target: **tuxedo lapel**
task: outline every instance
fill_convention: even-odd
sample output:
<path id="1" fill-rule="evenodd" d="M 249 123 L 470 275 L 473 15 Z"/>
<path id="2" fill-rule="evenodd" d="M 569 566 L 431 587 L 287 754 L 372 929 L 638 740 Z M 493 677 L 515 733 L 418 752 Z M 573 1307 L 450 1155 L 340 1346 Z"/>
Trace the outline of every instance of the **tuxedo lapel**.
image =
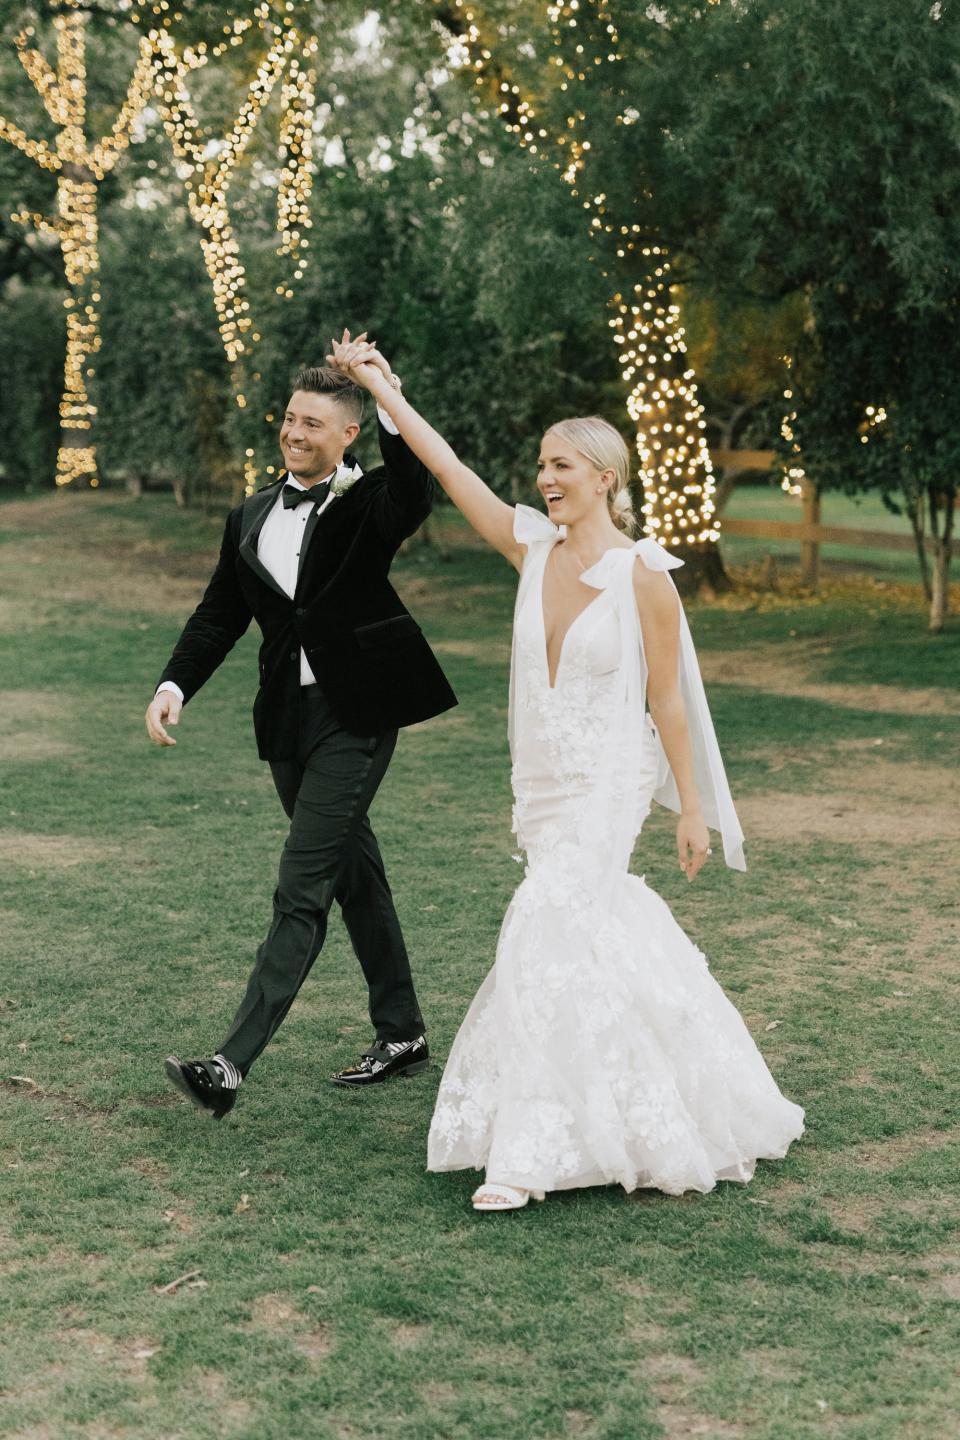
<path id="1" fill-rule="evenodd" d="M 313 536 L 318 524 L 328 522 L 328 511 L 334 508 L 342 501 L 334 495 L 321 516 L 319 506 L 314 506 L 304 528 L 298 564 L 297 587 L 298 589 L 303 575 L 307 557 Z"/>
<path id="2" fill-rule="evenodd" d="M 362 488 L 362 481 L 333 501 L 328 510 L 316 520 L 313 538 L 308 550 L 306 544 L 302 549 L 297 586 L 297 594 L 309 583 L 313 592 L 323 591 L 334 580 L 349 546 L 351 533 L 357 525 L 360 507 L 359 494 Z"/>
<path id="3" fill-rule="evenodd" d="M 333 495 L 326 506 L 322 508 L 315 508 L 309 518 L 305 527 L 299 558 L 297 582 L 298 591 L 305 573 L 307 558 L 315 532 L 319 526 L 322 532 L 317 543 L 321 545 L 328 537 L 339 533 L 341 526 L 338 522 L 342 520 L 344 514 L 351 514 L 354 508 L 351 502 L 363 473 L 355 460 L 350 456 L 345 456 L 345 460 L 351 462 L 351 466 L 357 473 L 355 483 L 341 496 Z"/>
<path id="4" fill-rule="evenodd" d="M 273 590 L 285 598 L 289 598 L 267 569 L 260 561 L 257 554 L 259 535 L 276 499 L 281 481 L 252 496 L 243 507 L 239 553 L 247 565 Z"/>

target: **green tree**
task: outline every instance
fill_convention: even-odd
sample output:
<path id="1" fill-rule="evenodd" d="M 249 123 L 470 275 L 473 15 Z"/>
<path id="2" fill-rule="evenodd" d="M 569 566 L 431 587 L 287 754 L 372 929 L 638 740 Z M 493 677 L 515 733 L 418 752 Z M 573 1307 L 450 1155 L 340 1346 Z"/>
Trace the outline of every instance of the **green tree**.
<path id="1" fill-rule="evenodd" d="M 485 98 L 528 152 L 551 161 L 565 180 L 592 239 L 588 253 L 608 282 L 607 298 L 640 465 L 647 529 L 684 556 L 684 583 L 726 584 L 719 553 L 714 481 L 706 440 L 706 421 L 686 346 L 671 256 L 660 232 L 643 236 L 635 220 L 637 174 L 630 169 L 631 126 L 657 124 L 657 113 L 635 109 L 633 95 L 646 48 L 657 30 L 653 6 L 643 8 L 613 0 L 543 4 L 531 0 L 519 5 L 500 0 L 456 0 L 438 5 L 438 14 L 462 47 L 466 73 L 474 75 Z"/>
<path id="2" fill-rule="evenodd" d="M 453 86 L 443 102 L 452 108 L 430 130 L 443 130 L 443 139 L 399 154 L 386 169 L 370 134 L 329 132 L 342 145 L 343 163 L 320 169 L 317 179 L 310 265 L 294 299 L 269 294 L 262 313 L 264 338 L 257 353 L 258 407 L 248 406 L 248 443 L 268 464 L 276 458 L 275 436 L 261 425 L 263 415 L 280 416 L 296 366 L 323 361 L 331 334 L 344 324 L 369 331 L 381 343 L 416 402 L 502 494 L 525 498 L 542 430 L 563 414 L 601 411 L 614 421 L 621 417 L 622 388 L 606 335 L 601 276 L 584 264 L 578 219 L 553 176 L 532 165 L 495 126 L 459 121 L 459 93 Z"/>
<path id="3" fill-rule="evenodd" d="M 310 261 L 296 285 L 277 286 L 290 261 L 278 258 L 275 218 L 279 116 L 271 107 L 250 142 L 231 205 L 260 337 L 248 360 L 248 405 L 238 410 L 184 183 L 161 122 L 149 112 L 135 133 L 128 162 L 111 176 L 99 195 L 103 341 L 95 384 L 102 431 L 100 460 L 109 479 L 174 484 L 181 497 L 222 503 L 242 485 L 245 451 L 251 451 L 261 475 L 277 460 L 276 422 L 297 366 L 322 360 L 336 326 L 368 327 L 380 339 L 420 404 L 505 494 L 522 495 L 542 428 L 561 414 L 598 410 L 616 422 L 624 394 L 606 334 L 601 276 L 584 262 L 584 234 L 557 174 L 532 164 L 492 118 L 479 116 L 445 58 L 445 39 L 424 19 L 428 12 L 399 7 L 372 23 L 343 28 L 319 49 Z M 64 283 L 58 245 L 10 228 L 11 247 L 0 247 L 0 333 L 15 342 L 0 365 L 0 419 L 4 464 L 11 484 L 53 475 L 45 466 L 56 452 L 56 396 L 50 390 L 50 356 L 62 356 Z M 233 45 L 189 79 L 210 128 L 223 133 L 250 78 L 251 51 Z M 0 214 L 22 205 L 35 168 L 0 146 Z M 191 9 L 179 45 L 216 39 Z M 374 427 L 367 424 L 364 459 L 375 451 Z"/>
<path id="4" fill-rule="evenodd" d="M 795 435 L 814 483 L 880 488 L 916 510 L 920 484 L 936 546 L 930 623 L 940 626 L 945 608 L 956 475 L 953 438 L 960 429 L 960 397 L 948 382 L 954 357 L 952 320 L 960 293 L 960 97 L 960 9 L 954 0 L 910 0 L 852 11 L 845 0 L 800 0 L 788 6 L 765 0 L 706 6 L 696 0 L 665 0 L 642 18 L 622 5 L 621 50 L 629 57 L 631 86 L 619 166 L 604 171 L 608 205 L 647 245 L 657 236 L 670 248 L 676 276 L 687 285 L 775 303 L 792 296 L 802 301 L 806 312 L 794 352 Z M 574 132 L 578 144 L 601 147 L 605 135 L 601 67 L 587 68 Z M 880 455 L 880 428 L 868 422 L 867 405 L 886 414 Z"/>
<path id="5" fill-rule="evenodd" d="M 867 489 L 878 490 L 889 509 L 908 514 L 916 537 L 922 579 L 930 604 L 930 629 L 942 630 L 948 609 L 950 564 L 960 469 L 960 434 L 953 379 L 960 368 L 960 304 L 958 300 L 899 315 L 895 304 L 865 303 L 846 291 L 815 295 L 816 342 L 804 347 L 795 366 L 795 382 L 802 396 L 793 429 L 806 466 L 822 485 L 853 493 Z M 929 537 L 934 563 L 928 566 L 926 544 Z"/>
<path id="6" fill-rule="evenodd" d="M 772 302 L 722 289 L 716 292 L 702 283 L 684 286 L 681 304 L 688 335 L 688 354 L 703 389 L 707 432 L 716 451 L 759 448 L 769 449 L 769 437 L 778 431 L 784 403 L 784 355 L 795 353 L 802 338 L 806 307 L 803 295 L 791 295 L 779 301 Z M 716 503 L 721 515 L 743 469 L 734 463 L 720 467 Z"/>
<path id="7" fill-rule="evenodd" d="M 227 429 L 232 403 L 228 368 L 219 340 L 200 250 L 174 175 L 167 182 L 173 198 L 161 207 L 144 209 L 137 205 L 116 205 L 107 213 L 103 245 L 103 346 L 98 370 L 103 470 L 115 479 L 123 478 L 132 489 L 159 483 L 172 486 L 180 502 L 223 502 L 241 473 Z"/>
<path id="8" fill-rule="evenodd" d="M 37 169 L 51 178 L 45 196 L 15 210 L 11 220 L 37 232 L 35 244 L 4 242 L 0 263 L 21 269 L 31 253 L 45 257 L 44 242 L 59 242 L 66 292 L 66 353 L 57 472 L 58 484 L 84 478 L 97 485 L 94 393 L 95 359 L 101 347 L 100 239 L 102 200 L 115 166 L 152 100 L 158 107 L 181 165 L 193 217 L 199 223 L 225 350 L 234 363 L 249 350 L 253 331 L 227 195 L 234 166 L 249 144 L 260 109 L 283 73 L 279 142 L 284 156 L 274 173 L 279 209 L 288 213 L 284 250 L 298 264 L 301 236 L 296 224 L 304 215 L 307 196 L 306 168 L 299 163 L 308 146 L 312 99 L 308 41 L 295 29 L 294 16 L 311 9 L 298 0 L 216 6 L 201 0 L 174 12 L 149 5 L 145 15 L 129 0 L 49 0 L 3 21 L 0 36 L 15 48 L 24 72 L 16 105 L 17 122 L 0 116 L 0 138 L 19 153 L 21 169 Z M 217 75 L 212 91 L 231 108 L 222 139 L 210 148 L 196 125 L 184 87 L 186 75 L 210 65 Z M 41 186 L 26 184 L 35 198 Z"/>
<path id="9" fill-rule="evenodd" d="M 447 36 L 437 31 L 426 8 L 391 6 L 360 30 L 341 30 L 336 44 L 319 43 L 311 263 L 290 298 L 270 283 L 269 190 L 250 190 L 244 217 L 252 289 L 264 297 L 258 313 L 263 339 L 257 349 L 250 404 L 241 418 L 243 448 L 254 450 L 261 469 L 276 458 L 275 435 L 263 427 L 265 415 L 278 416 L 295 366 L 323 358 L 335 327 L 368 328 L 382 343 L 432 417 L 506 493 L 511 493 L 544 425 L 560 414 L 599 408 L 616 421 L 623 400 L 614 358 L 606 348 L 600 277 L 585 264 L 586 238 L 557 176 L 534 164 L 508 140 L 494 117 L 479 115 L 447 57 Z"/>
<path id="10" fill-rule="evenodd" d="M 4 282 L 0 318 L 0 474 L 6 487 L 31 490 L 51 486 L 55 475 L 59 437 L 58 409 L 62 390 L 65 329 L 61 291 L 41 276 L 35 284 L 26 284 L 18 274 Z"/>
<path id="11" fill-rule="evenodd" d="M 97 411 L 87 384 L 95 374 L 93 363 L 100 347 L 99 302 L 98 200 L 100 188 L 129 144 L 131 132 L 143 110 L 149 92 L 150 78 L 147 41 L 135 46 L 112 126 L 101 128 L 93 95 L 88 93 L 88 36 L 92 10 L 81 0 L 66 0 L 45 8 L 43 21 L 29 8 L 22 12 L 13 40 L 27 80 L 35 93 L 29 117 L 41 106 L 47 123 L 31 131 L 6 116 L 0 116 L 0 138 L 19 152 L 25 162 L 50 175 L 53 192 L 48 212 L 20 208 L 11 220 L 59 242 L 67 288 L 66 342 L 57 479 L 63 485 L 82 478 L 98 484 L 93 426 Z M 101 54 L 101 72 L 113 76 L 116 68 Z M 117 51 L 111 47 L 110 57 L 115 63 Z"/>

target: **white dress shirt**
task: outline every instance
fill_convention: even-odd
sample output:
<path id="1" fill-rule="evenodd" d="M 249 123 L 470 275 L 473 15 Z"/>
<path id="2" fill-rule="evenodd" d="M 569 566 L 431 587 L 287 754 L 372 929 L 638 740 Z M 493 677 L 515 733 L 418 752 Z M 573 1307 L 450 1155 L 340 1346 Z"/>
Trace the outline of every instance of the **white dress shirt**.
<path id="1" fill-rule="evenodd" d="M 292 599 L 294 595 L 298 577 L 303 536 L 307 524 L 314 510 L 321 516 L 337 499 L 332 487 L 338 479 L 357 475 L 359 470 L 341 463 L 321 485 L 329 483 L 327 496 L 317 505 L 305 503 L 287 507 L 283 502 L 283 490 L 290 486 L 304 490 L 305 497 L 309 492 L 294 475 L 287 473 L 284 484 L 260 531 L 257 547 L 257 557 L 283 591 Z M 316 683 L 316 678 L 308 662 L 305 651 L 300 649 L 300 686 Z"/>
<path id="2" fill-rule="evenodd" d="M 258 536 L 257 557 L 283 591 L 292 599 L 295 591 L 298 576 L 303 533 L 314 507 L 305 504 L 284 508 L 281 488 Z M 315 508 L 320 515 L 338 498 L 332 492 L 332 484 L 338 478 L 357 474 L 359 466 L 354 469 L 341 463 L 329 477 L 331 488 L 324 500 Z M 317 683 L 304 651 L 300 650 L 300 686 Z M 378 417 L 387 432 L 394 435 L 400 432 L 390 415 L 378 406 Z M 155 694 L 169 689 L 183 701 L 183 692 L 176 683 L 168 680 L 161 683 Z M 281 478 L 288 484 L 307 490 L 295 476 L 287 473 Z"/>

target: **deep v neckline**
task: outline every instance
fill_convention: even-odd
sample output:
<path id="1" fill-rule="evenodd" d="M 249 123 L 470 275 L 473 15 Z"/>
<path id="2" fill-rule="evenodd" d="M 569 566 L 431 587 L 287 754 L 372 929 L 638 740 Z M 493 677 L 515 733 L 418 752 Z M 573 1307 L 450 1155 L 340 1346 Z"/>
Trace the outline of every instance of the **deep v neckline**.
<path id="1" fill-rule="evenodd" d="M 606 589 L 597 589 L 592 599 L 580 610 L 567 627 L 564 633 L 558 650 L 556 670 L 551 681 L 547 634 L 547 628 L 544 604 L 544 583 L 547 564 L 556 547 L 554 543 L 547 554 L 540 570 L 539 602 L 540 622 L 542 638 L 542 652 L 549 691 L 555 691 L 563 661 L 566 642 L 571 632 L 587 612 L 595 606 L 607 593 Z M 596 589 L 587 584 L 586 589 Z"/>

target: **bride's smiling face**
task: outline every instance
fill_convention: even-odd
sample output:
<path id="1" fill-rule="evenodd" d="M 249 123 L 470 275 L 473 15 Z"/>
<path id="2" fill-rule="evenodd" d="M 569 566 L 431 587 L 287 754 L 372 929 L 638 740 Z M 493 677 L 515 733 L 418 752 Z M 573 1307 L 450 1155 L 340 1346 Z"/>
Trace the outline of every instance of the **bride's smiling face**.
<path id="1" fill-rule="evenodd" d="M 592 513 L 596 507 L 606 508 L 606 491 L 613 472 L 598 470 L 594 464 L 568 442 L 548 430 L 543 439 L 538 464 L 537 486 L 544 499 L 549 517 L 556 525 L 570 525 Z"/>

